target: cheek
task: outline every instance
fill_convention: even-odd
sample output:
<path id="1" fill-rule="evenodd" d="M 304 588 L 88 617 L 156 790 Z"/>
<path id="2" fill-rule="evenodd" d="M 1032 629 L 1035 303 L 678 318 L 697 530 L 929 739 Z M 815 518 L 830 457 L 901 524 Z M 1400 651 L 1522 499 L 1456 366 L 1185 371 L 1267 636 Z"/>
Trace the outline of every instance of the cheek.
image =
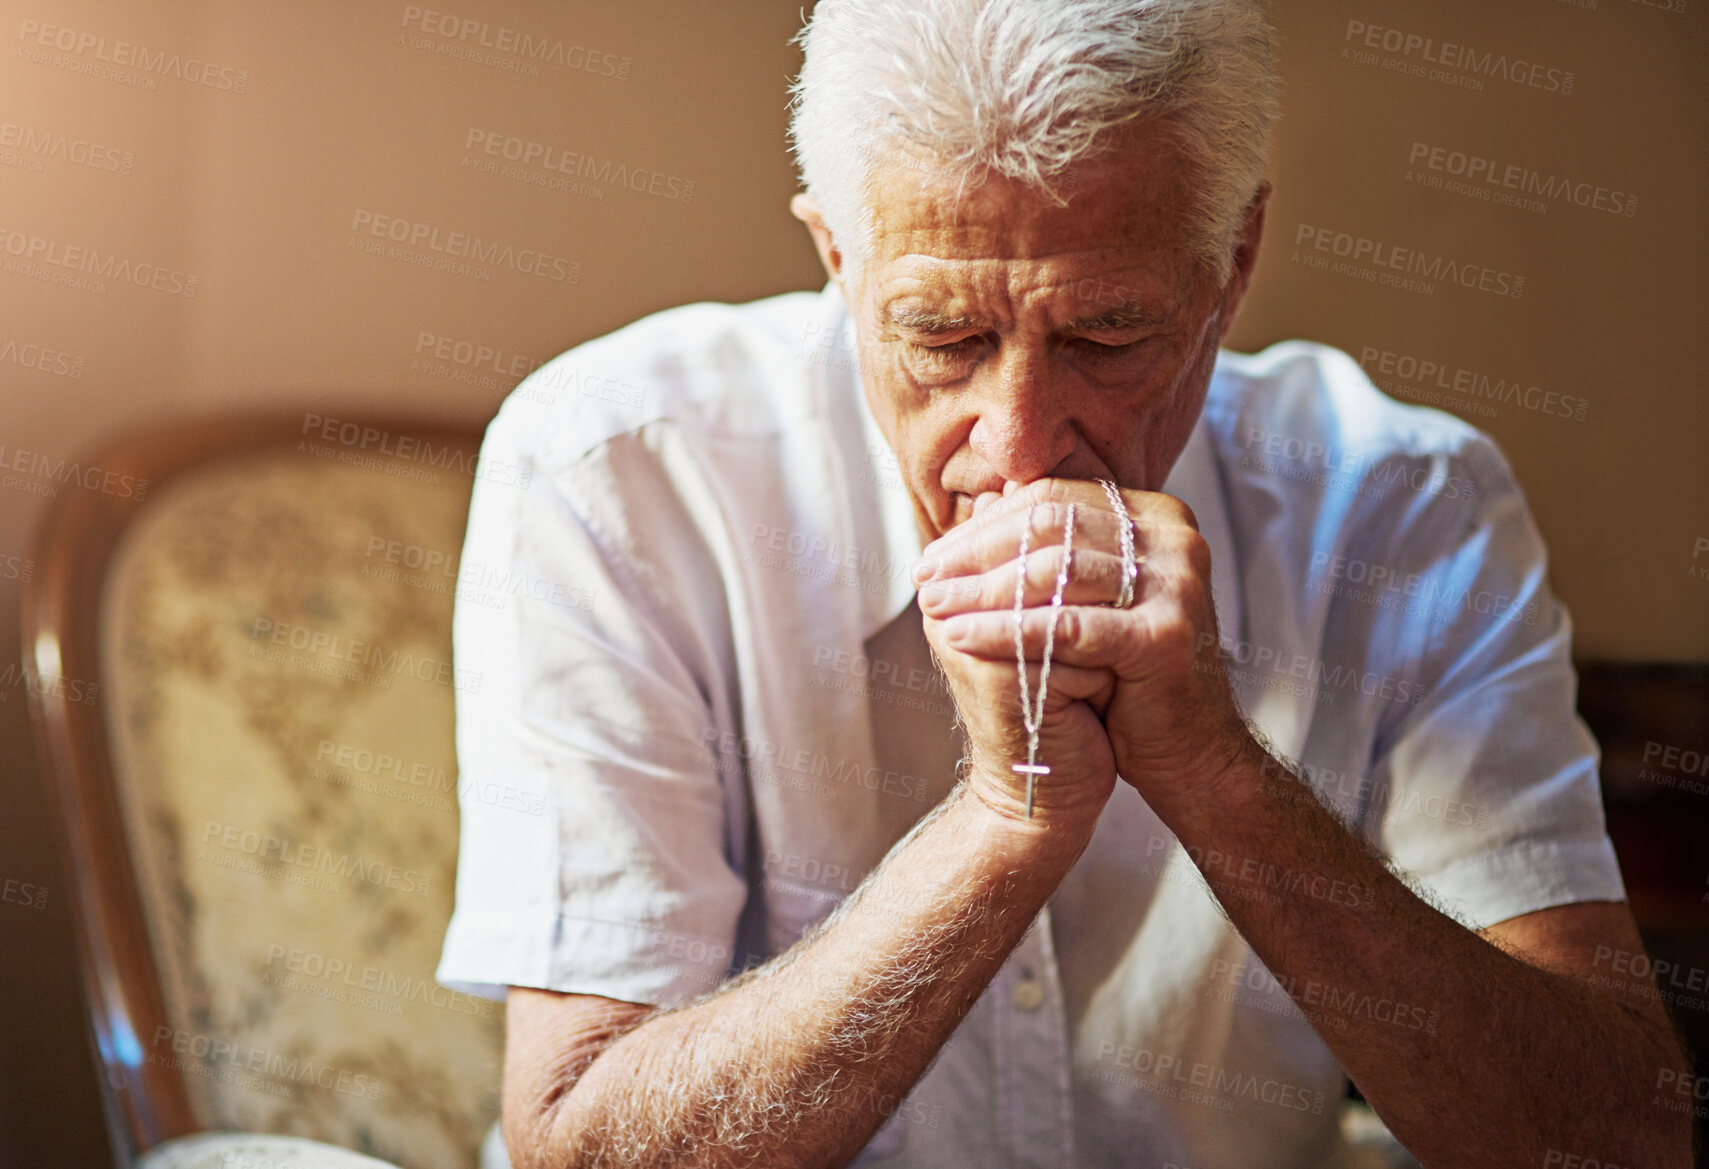
<path id="1" fill-rule="evenodd" d="M 903 490 L 939 525 L 947 530 L 952 498 L 942 481 L 946 466 L 961 446 L 971 423 L 960 423 L 946 408 L 944 401 L 912 394 L 904 381 L 900 386 L 883 378 L 870 379 L 868 395 L 875 417 L 895 457 L 895 467 Z"/>
<path id="2" fill-rule="evenodd" d="M 911 412 L 901 418 L 893 443 L 905 479 L 916 492 L 929 494 L 943 491 L 940 479 L 946 465 L 961 444 L 954 421 L 940 417 L 940 411 L 923 409 Z"/>
<path id="3" fill-rule="evenodd" d="M 951 451 L 942 449 L 946 442 L 953 442 L 953 419 L 947 416 L 947 399 L 917 384 L 900 362 L 882 347 L 862 351 L 862 368 L 865 375 L 867 397 L 873 413 L 904 469 L 939 466 Z"/>

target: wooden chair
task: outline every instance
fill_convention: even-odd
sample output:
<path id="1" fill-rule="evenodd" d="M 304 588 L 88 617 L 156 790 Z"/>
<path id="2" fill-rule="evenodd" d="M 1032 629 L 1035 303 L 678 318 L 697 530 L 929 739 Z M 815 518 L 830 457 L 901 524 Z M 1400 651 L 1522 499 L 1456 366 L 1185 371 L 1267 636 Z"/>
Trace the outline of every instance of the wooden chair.
<path id="1" fill-rule="evenodd" d="M 432 979 L 452 899 L 458 822 L 452 710 L 455 687 L 480 685 L 451 662 L 450 617 L 472 477 L 516 472 L 477 465 L 479 432 L 394 420 L 337 421 L 313 415 L 231 418 L 159 429 L 97 451 L 49 509 L 36 546 L 37 575 L 23 596 L 24 649 L 35 721 L 74 895 L 81 966 L 114 1143 L 152 1168 L 230 1163 L 233 1149 L 292 1165 L 375 1164 L 331 1149 L 189 1135 L 222 1131 L 304 1137 L 415 1169 L 471 1169 L 498 1107 L 503 1005 L 446 990 Z"/>

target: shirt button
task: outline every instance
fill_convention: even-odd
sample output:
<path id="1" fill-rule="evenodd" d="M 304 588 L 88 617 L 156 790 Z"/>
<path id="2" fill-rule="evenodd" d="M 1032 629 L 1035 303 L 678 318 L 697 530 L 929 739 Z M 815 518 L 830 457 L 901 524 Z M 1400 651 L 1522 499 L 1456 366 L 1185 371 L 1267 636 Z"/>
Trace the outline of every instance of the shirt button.
<path id="1" fill-rule="evenodd" d="M 1034 977 L 1018 981 L 1013 987 L 1011 993 L 1011 1001 L 1017 1009 L 1029 1013 L 1038 1010 L 1044 1003 L 1045 993 L 1042 981 Z"/>

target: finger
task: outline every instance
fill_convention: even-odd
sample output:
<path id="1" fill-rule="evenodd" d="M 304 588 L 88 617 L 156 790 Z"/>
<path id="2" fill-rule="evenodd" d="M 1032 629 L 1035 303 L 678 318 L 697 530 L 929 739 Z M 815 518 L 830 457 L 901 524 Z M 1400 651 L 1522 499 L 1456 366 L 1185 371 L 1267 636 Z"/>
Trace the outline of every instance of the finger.
<path id="1" fill-rule="evenodd" d="M 1029 663 L 1042 660 L 1047 639 L 1051 642 L 1053 663 L 1074 667 L 1109 670 L 1126 679 L 1177 670 L 1215 649 L 1214 621 L 1194 621 L 1194 607 L 1176 593 L 1168 593 L 1129 610 L 1067 605 L 1056 614 L 1054 635 L 1050 631 L 1052 616 L 1048 608 L 1029 610 L 1022 624 L 1022 652 Z M 1015 659 L 1015 627 L 1012 613 L 976 612 L 956 615 L 941 623 L 940 635 L 946 647 L 974 659 L 1013 666 Z"/>
<path id="2" fill-rule="evenodd" d="M 1076 544 L 1114 551 L 1121 547 L 1121 516 L 1114 510 L 1100 482 L 1051 478 L 1006 491 L 1004 495 L 979 509 L 977 515 L 926 546 L 914 575 L 915 584 L 946 577 L 979 574 L 1017 554 L 1022 530 L 1028 531 L 1030 549 L 1063 542 L 1068 503 L 1076 504 Z M 1120 489 L 1136 548 L 1143 553 L 1148 543 L 1159 534 L 1182 531 L 1198 534 L 1197 519 L 1188 504 L 1165 493 Z"/>
<path id="3" fill-rule="evenodd" d="M 1079 548 L 1067 554 L 1059 544 L 1028 555 L 1021 604 L 1024 609 L 1047 605 L 1054 596 L 1066 560 L 1068 569 L 1063 595 L 1065 605 L 1102 605 L 1114 602 L 1121 594 L 1123 562 L 1119 555 Z M 922 613 L 939 620 L 961 612 L 985 610 L 1013 610 L 1020 565 L 1018 556 L 988 572 L 977 575 L 934 579 L 919 586 L 919 600 Z"/>
<path id="4" fill-rule="evenodd" d="M 1007 483 L 1000 497 L 987 501 L 991 506 L 980 509 L 982 523 L 998 521 L 1032 507 L 1063 506 L 1071 502 L 1076 503 L 1081 511 L 1102 512 L 1111 516 L 1113 524 L 1116 514 L 1101 480 L 1050 478 L 1037 480 L 1023 486 Z M 1148 524 L 1184 523 L 1197 531 L 1197 520 L 1190 507 L 1176 497 L 1163 493 L 1117 487 L 1131 519 Z M 935 541 L 934 545 L 950 537 L 958 528 Z M 933 553 L 934 546 L 929 544 L 924 552 Z"/>
<path id="5" fill-rule="evenodd" d="M 1082 501 L 1049 501 L 1016 507 L 1015 496 L 996 502 L 928 546 L 914 570 L 913 581 L 918 586 L 934 580 L 976 576 L 1004 565 L 1018 558 L 1022 533 L 1026 532 L 1029 557 L 1052 546 L 1059 548 L 1064 544 L 1070 502 L 1075 502 L 1073 545 L 1076 549 L 1093 549 L 1118 553 L 1121 546 L 1120 519 L 1110 510 L 1107 499 L 1096 506 Z"/>
<path id="6" fill-rule="evenodd" d="M 1006 482 L 1001 494 L 986 492 L 975 499 L 972 517 L 923 549 L 922 558 L 928 560 L 934 558 L 953 537 L 955 541 L 966 540 L 996 524 L 1013 524 L 1016 540 L 1023 525 L 1018 518 L 1035 509 L 1062 505 L 1054 514 L 1056 539 L 1060 540 L 1067 502 L 1076 502 L 1078 511 L 1085 512 L 1094 501 L 1089 482 L 1071 480 L 1040 480 L 1024 485 Z M 1049 527 L 1041 521 L 1039 532 Z"/>
<path id="7" fill-rule="evenodd" d="M 1119 679 L 1111 670 L 1095 669 L 1053 662 L 1048 684 L 1045 707 L 1047 719 L 1060 710 L 1077 702 L 1084 702 L 1100 715 L 1108 708 L 1115 693 Z"/>
<path id="8" fill-rule="evenodd" d="M 1026 610 L 1021 627 L 1022 652 L 1028 662 L 1041 662 L 1047 640 L 1052 644 L 1053 662 L 1088 668 L 1107 668 L 1115 663 L 1114 647 L 1136 636 L 1133 624 L 1138 611 L 1118 611 L 1101 607 L 1065 606 L 1054 614 L 1048 606 Z M 946 646 L 968 656 L 988 661 L 1014 663 L 1016 656 L 1015 619 L 1011 612 L 978 611 L 954 615 L 942 623 L 941 636 Z"/>
<path id="9" fill-rule="evenodd" d="M 1047 687 L 1045 710 L 1048 716 L 1074 702 L 1086 701 L 1096 709 L 1106 707 L 1118 680 L 1112 671 L 1053 661 Z M 967 692 L 957 696 L 958 706 L 973 703 L 1005 717 L 1021 718 L 1020 691 L 1012 656 L 1007 662 L 995 661 L 977 662 L 969 675 L 973 684 Z M 1040 663 L 1028 662 L 1028 695 L 1033 702 L 1037 701 L 1041 671 Z"/>
<path id="10" fill-rule="evenodd" d="M 1060 544 L 1050 545 L 1026 557 L 1026 582 L 1021 601 L 1022 608 L 1045 607 L 1054 597 L 1065 559 L 1069 568 L 1063 593 L 1064 605 L 1110 606 L 1122 597 L 1124 562 L 1118 552 L 1077 546 L 1069 556 Z M 1165 594 L 1187 580 L 1210 580 L 1209 546 L 1191 526 L 1176 524 L 1147 532 L 1133 564 L 1134 588 L 1126 609 Z M 957 614 L 984 610 L 1012 612 L 1020 557 L 1016 557 L 982 574 L 957 577 L 939 577 L 919 586 L 920 610 L 929 617 L 942 620 Z"/>

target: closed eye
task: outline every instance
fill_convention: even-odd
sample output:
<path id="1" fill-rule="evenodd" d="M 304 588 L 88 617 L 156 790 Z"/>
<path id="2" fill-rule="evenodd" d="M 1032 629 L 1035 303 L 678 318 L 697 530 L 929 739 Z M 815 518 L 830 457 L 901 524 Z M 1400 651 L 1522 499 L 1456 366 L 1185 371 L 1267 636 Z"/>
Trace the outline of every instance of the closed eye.
<path id="1" fill-rule="evenodd" d="M 1148 338 L 1124 343 L 1109 343 L 1097 341 L 1090 338 L 1074 338 L 1071 343 L 1094 358 L 1114 357 L 1130 353 L 1140 348 Z"/>

